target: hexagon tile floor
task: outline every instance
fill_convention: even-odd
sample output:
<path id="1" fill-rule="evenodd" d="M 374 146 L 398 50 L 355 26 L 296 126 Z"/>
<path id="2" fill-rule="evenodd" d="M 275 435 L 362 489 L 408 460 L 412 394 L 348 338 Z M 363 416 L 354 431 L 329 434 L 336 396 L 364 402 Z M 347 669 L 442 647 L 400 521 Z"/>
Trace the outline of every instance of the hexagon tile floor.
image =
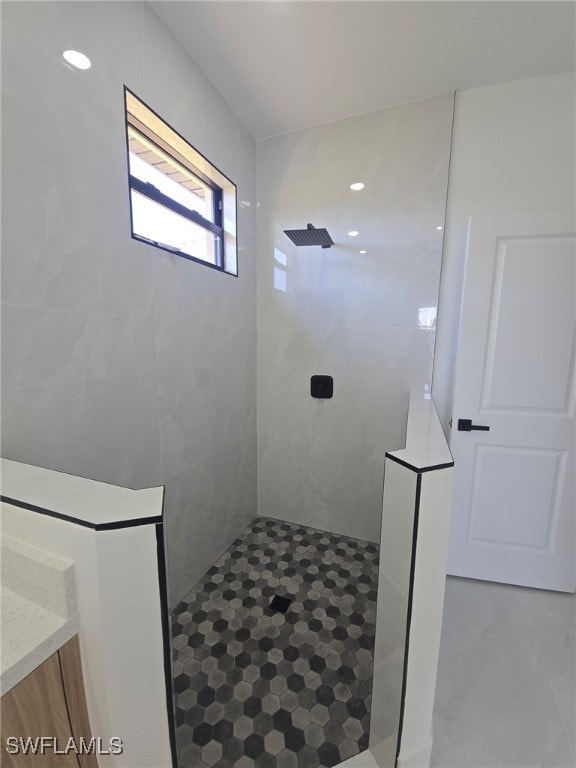
<path id="1" fill-rule="evenodd" d="M 174 610 L 173 641 L 177 735 L 180 768 L 215 766 L 221 768 L 311 768 L 332 766 L 368 748 L 378 568 L 378 546 L 370 543 L 259 516 L 248 527 Z M 284 613 L 269 606 L 276 595 L 292 600 Z"/>

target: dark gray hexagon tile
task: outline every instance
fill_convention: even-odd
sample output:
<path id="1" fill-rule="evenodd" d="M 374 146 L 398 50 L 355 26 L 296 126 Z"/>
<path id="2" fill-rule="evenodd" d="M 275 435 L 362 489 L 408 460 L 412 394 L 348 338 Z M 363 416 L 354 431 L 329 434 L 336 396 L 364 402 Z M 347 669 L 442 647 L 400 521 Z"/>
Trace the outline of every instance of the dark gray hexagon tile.
<path id="1" fill-rule="evenodd" d="M 369 727 L 378 570 L 378 545 L 268 518 L 256 518 L 174 610 L 172 620 L 175 707 L 180 768 L 327 768 L 367 749 Z M 269 607 L 274 595 L 287 596 L 292 601 L 285 615 Z"/>
<path id="2" fill-rule="evenodd" d="M 318 751 L 309 745 L 307 743 L 297 754 L 297 762 L 298 768 L 315 768 L 321 764 L 320 761 Z"/>
<path id="3" fill-rule="evenodd" d="M 201 762 L 202 750 L 197 744 L 189 743 L 180 751 L 179 758 L 179 762 L 180 768 L 194 768 Z"/>

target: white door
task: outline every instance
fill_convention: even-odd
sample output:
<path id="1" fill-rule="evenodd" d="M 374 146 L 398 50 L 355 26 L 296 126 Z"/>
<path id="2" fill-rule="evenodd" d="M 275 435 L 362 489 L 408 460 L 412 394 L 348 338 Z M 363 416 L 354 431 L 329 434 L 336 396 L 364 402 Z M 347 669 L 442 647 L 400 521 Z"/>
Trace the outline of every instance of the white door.
<path id="1" fill-rule="evenodd" d="M 452 524 L 448 568 L 449 574 L 560 591 L 575 591 L 575 383 L 576 256 L 573 214 L 533 214 L 471 218 L 468 233 L 467 263 L 456 371 L 451 446 L 455 461 Z M 490 430 L 459 431 L 459 419 Z"/>

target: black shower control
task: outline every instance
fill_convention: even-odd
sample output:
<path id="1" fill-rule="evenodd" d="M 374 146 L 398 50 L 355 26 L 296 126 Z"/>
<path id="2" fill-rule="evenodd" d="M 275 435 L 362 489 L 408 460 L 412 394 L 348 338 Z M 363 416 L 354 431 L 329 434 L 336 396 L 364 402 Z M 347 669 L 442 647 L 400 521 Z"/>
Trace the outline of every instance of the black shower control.
<path id="1" fill-rule="evenodd" d="M 311 383 L 310 390 L 312 398 L 330 399 L 333 395 L 333 377 L 326 375 L 313 375 L 311 378 Z"/>

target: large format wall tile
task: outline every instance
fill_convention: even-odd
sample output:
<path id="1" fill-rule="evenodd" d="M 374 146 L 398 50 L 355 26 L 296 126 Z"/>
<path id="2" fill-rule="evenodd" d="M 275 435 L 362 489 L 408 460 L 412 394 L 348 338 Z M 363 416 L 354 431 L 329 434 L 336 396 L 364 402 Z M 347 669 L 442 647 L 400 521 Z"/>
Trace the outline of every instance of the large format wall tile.
<path id="1" fill-rule="evenodd" d="M 261 141 L 258 145 L 258 325 L 259 504 L 261 513 L 353 536 L 350 526 L 360 526 L 362 538 L 378 539 L 384 453 L 403 446 L 409 390 L 430 391 L 431 378 L 453 105 L 452 96 L 448 95 L 383 110 Z M 283 230 L 306 227 L 308 223 L 327 228 L 335 243 L 330 249 L 294 246 Z M 310 378 L 314 373 L 334 376 L 334 397 L 328 401 L 310 398 Z M 352 182 L 364 182 L 364 189 L 356 192 L 349 189 Z M 280 445 L 288 445 L 284 468 Z"/>
<path id="2" fill-rule="evenodd" d="M 321 327 L 299 328 L 259 328 L 259 423 L 267 429 L 282 429 L 357 441 L 383 443 L 388 450 L 402 447 L 405 436 L 407 406 L 406 389 L 424 390 L 430 379 L 433 350 L 433 332 L 407 329 L 383 330 L 371 328 L 337 328 Z M 334 394 L 331 400 L 312 399 L 310 395 L 310 377 L 315 374 L 330 374 L 334 380 Z"/>
<path id="3" fill-rule="evenodd" d="M 255 345 L 242 328 L 211 324 L 198 325 L 162 319 L 158 327 L 157 340 L 160 425 L 164 472 L 166 476 L 172 475 L 242 436 L 255 421 Z"/>
<path id="4" fill-rule="evenodd" d="M 181 597 L 202 572 L 256 512 L 256 243 L 255 142 L 187 52 L 146 2 L 78 2 L 16 3 L 2 7 L 2 178 L 3 412 L 2 454 L 8 458 L 131 487 L 167 484 L 165 513 L 169 547 L 168 568 L 175 601 Z M 235 182 L 243 205 L 238 208 L 239 275 L 237 279 L 131 239 L 123 87 L 129 87 Z M 93 66 L 84 73 L 65 64 L 61 52 L 72 47 L 88 54 Z M 212 481 L 225 500 L 202 489 Z M 204 465 L 208 477 L 198 486 L 198 473 Z M 195 482 L 186 485 L 183 479 L 191 472 Z"/>
<path id="5" fill-rule="evenodd" d="M 274 509 L 274 517 L 281 520 L 294 521 L 303 515 L 310 493 L 310 463 L 309 440 L 307 436 L 299 432 L 285 432 L 277 430 L 262 430 L 258 429 L 258 509 Z"/>
<path id="6" fill-rule="evenodd" d="M 372 698 L 372 714 L 371 743 L 376 744 L 397 734 L 400 714 L 405 655 L 406 621 L 408 606 L 408 598 L 397 589 L 380 571 L 378 590 L 378 623 L 375 637 L 374 666 L 374 678 L 379 694 Z M 386 559 L 380 555 L 380 564 Z"/>
<path id="7" fill-rule="evenodd" d="M 152 374 L 154 370 L 154 343 L 152 318 L 22 306 L 4 305 L 2 312 L 3 339 L 2 352 L 2 386 L 4 391 L 70 384 L 76 382 Z"/>
<path id="8" fill-rule="evenodd" d="M 343 535 L 355 536 L 370 541 L 378 541 L 380 534 L 382 502 L 383 476 L 382 472 L 385 450 L 381 444 L 358 443 L 347 440 L 337 440 L 325 437 L 314 437 L 311 444 L 310 453 L 311 490 L 306 511 L 308 518 L 318 522 L 318 527 L 336 532 Z"/>
<path id="9" fill-rule="evenodd" d="M 254 254 L 250 255 L 240 251 L 240 268 L 244 271 L 238 278 L 210 269 L 205 269 L 199 274 L 198 269 L 185 260 L 165 252 L 156 259 L 153 266 L 155 301 L 157 316 L 192 323 L 212 323 L 230 326 L 256 326 L 255 276 L 243 274 L 248 267 L 247 261 L 251 258 L 254 262 Z M 252 334 L 255 344 L 255 333 Z"/>
<path id="10" fill-rule="evenodd" d="M 376 443 L 359 443 L 348 440 L 336 440 L 330 437 L 314 436 L 296 431 L 258 430 L 258 449 L 259 508 L 274 509 L 275 518 L 300 523 L 304 519 L 310 519 L 315 527 L 343 535 L 355 535 L 370 541 L 379 540 L 382 497 L 382 478 L 380 467 L 384 461 L 384 448 Z"/>
<path id="11" fill-rule="evenodd" d="M 100 90 L 91 74 L 100 72 L 98 54 L 93 45 L 87 49 L 95 59 L 93 69 L 83 73 L 66 66 L 61 56 L 63 42 L 45 43 L 57 19 L 40 26 L 38 18 L 23 30 L 15 30 L 9 25 L 3 30 L 3 157 L 3 178 L 10 191 L 3 201 L 3 248 L 5 255 L 3 290 L 5 300 L 14 303 L 94 310 L 102 309 L 101 295 L 108 296 L 107 285 L 100 286 L 100 261 L 113 252 L 118 268 L 113 280 L 123 274 L 123 251 L 132 251 L 129 228 L 122 85 L 122 79 L 116 76 L 114 98 Z M 144 259 L 133 278 L 139 287 L 143 276 L 150 278 L 149 268 Z M 122 305 L 113 307 L 110 311 L 133 312 L 129 291 Z M 75 38 L 77 30 L 69 23 L 66 39 Z M 55 3 L 53 12 L 59 16 L 60 4 Z"/>
<path id="12" fill-rule="evenodd" d="M 154 486 L 161 482 L 155 378 L 148 376 L 130 377 L 80 382 L 57 386 L 32 387 L 2 393 L 2 435 L 3 451 L 7 458 L 108 483 L 135 488 Z"/>
<path id="13" fill-rule="evenodd" d="M 253 439 L 248 435 L 206 457 L 184 470 L 167 479 L 165 503 L 172 512 L 171 524 L 167 527 L 167 547 L 170 564 L 169 587 L 171 604 L 176 604 L 222 554 L 225 541 L 231 542 L 245 527 L 255 512 L 255 493 L 244 490 L 243 497 L 239 497 L 239 479 L 250 475 L 254 468 L 247 455 L 254 450 Z M 252 473 L 251 484 L 255 486 L 255 478 Z"/>
<path id="14" fill-rule="evenodd" d="M 47 3 L 41 2 L 18 3 L 2 6 L 2 22 L 10 24 L 34 44 L 34 49 L 41 53 L 44 69 L 49 61 L 60 66 L 78 80 L 78 88 L 83 89 L 89 87 L 98 89 L 102 96 L 116 96 L 118 81 L 137 78 L 141 83 L 142 63 L 142 4 L 138 2 L 115 2 L 112 8 L 102 9 L 100 2 L 70 2 L 65 0 Z M 67 66 L 61 60 L 62 51 L 70 47 L 72 42 L 78 49 L 86 52 L 94 64 L 86 79 L 82 73 Z M 22 60 L 32 62 L 32 52 L 26 48 L 22 53 Z M 36 78 L 42 77 L 42 72 L 35 71 Z M 34 87 L 34 83 L 27 81 L 27 86 Z M 49 94 L 45 94 L 45 100 L 50 101 Z"/>

